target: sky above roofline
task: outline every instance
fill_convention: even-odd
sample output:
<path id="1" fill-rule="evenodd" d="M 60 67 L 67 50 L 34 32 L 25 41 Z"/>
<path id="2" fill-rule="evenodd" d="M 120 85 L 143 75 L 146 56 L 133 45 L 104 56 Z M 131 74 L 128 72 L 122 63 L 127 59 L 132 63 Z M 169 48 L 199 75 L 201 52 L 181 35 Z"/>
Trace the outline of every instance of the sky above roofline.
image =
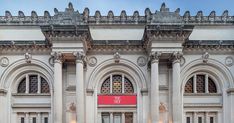
<path id="1" fill-rule="evenodd" d="M 144 12 L 145 8 L 150 8 L 151 12 L 156 12 L 154 11 L 159 10 L 162 3 L 165 2 L 166 6 L 171 9 L 170 10 L 170 11 L 174 11 L 178 8 L 180 8 L 180 13 L 182 16 L 186 10 L 190 11 L 191 15 L 196 15 L 197 11 L 203 10 L 204 15 L 209 15 L 212 10 L 216 11 L 216 16 L 222 15 L 222 14 L 224 10 L 228 10 L 229 11 L 229 15 L 233 16 L 234 14 L 234 0 L 0 0 L 0 16 L 4 16 L 5 15 L 5 11 L 8 10 L 13 14 L 11 15 L 18 15 L 19 10 L 23 11 L 27 16 L 31 15 L 31 11 L 36 11 L 38 15 L 43 15 L 45 10 L 49 11 L 51 15 L 54 15 L 54 8 L 56 8 L 60 11 L 64 11 L 67 7 L 69 2 L 72 2 L 73 4 L 74 9 L 80 11 L 78 12 L 83 12 L 84 8 L 88 7 L 90 11 L 90 15 L 94 15 L 95 11 L 98 10 L 100 11 L 102 15 L 107 15 L 108 11 L 111 10 L 113 11 L 115 15 L 120 15 L 121 10 L 126 10 L 127 14 L 128 15 L 132 15 L 135 10 L 139 11 L 140 15 L 144 15 Z"/>

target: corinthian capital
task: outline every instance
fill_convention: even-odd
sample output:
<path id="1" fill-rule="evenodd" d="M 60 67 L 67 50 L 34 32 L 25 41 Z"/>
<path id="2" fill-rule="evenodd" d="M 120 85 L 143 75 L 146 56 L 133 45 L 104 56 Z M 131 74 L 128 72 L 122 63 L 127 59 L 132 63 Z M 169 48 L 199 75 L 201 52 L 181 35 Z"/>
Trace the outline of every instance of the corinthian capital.
<path id="1" fill-rule="evenodd" d="M 182 58 L 183 54 L 182 52 L 174 52 L 172 56 L 173 62 L 174 63 L 175 63 L 179 62 L 180 64 L 180 59 Z"/>
<path id="2" fill-rule="evenodd" d="M 161 52 L 152 52 L 150 55 L 151 59 L 151 63 L 153 63 L 158 62 L 161 55 Z"/>
<path id="3" fill-rule="evenodd" d="M 51 54 L 53 58 L 55 63 L 57 62 L 58 63 L 62 63 L 63 59 L 63 56 L 61 52 L 52 52 Z"/>
<path id="4" fill-rule="evenodd" d="M 76 58 L 76 63 L 83 63 L 85 56 L 84 52 L 80 51 L 76 52 L 73 52 L 73 54 Z"/>

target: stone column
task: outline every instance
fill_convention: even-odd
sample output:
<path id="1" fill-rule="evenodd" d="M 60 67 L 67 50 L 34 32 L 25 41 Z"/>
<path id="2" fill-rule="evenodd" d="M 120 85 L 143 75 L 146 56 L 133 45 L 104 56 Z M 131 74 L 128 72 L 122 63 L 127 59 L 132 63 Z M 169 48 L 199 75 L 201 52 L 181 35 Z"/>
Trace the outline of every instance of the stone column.
<path id="1" fill-rule="evenodd" d="M 161 54 L 160 52 L 153 52 L 151 55 L 151 84 L 150 88 L 151 87 L 150 91 L 151 97 L 151 119 L 152 123 L 158 123 L 159 121 L 159 69 L 158 71 L 159 58 Z"/>
<path id="2" fill-rule="evenodd" d="M 123 112 L 120 114 L 122 115 L 121 118 L 122 122 L 120 123 L 125 123 L 125 113 Z"/>
<path id="3" fill-rule="evenodd" d="M 230 123 L 234 123 L 234 115 L 233 117 L 234 111 L 234 88 L 231 88 L 227 90 L 228 95 L 230 102 L 229 100 L 229 104 L 230 108 L 229 106 L 230 112 L 229 117 L 231 118 L 226 120 L 230 120 Z"/>
<path id="4" fill-rule="evenodd" d="M 42 123 L 41 113 L 39 111 L 38 113 L 37 116 L 38 114 L 37 119 L 38 123 Z"/>
<path id="5" fill-rule="evenodd" d="M 174 52 L 173 55 L 173 67 L 172 84 L 172 101 L 173 109 L 172 107 L 173 111 L 173 123 L 182 123 L 183 116 L 182 112 L 183 113 L 182 99 L 182 95 L 180 89 L 181 89 L 180 70 L 180 58 L 182 57 L 182 53 L 178 52 Z"/>
<path id="6" fill-rule="evenodd" d="M 137 112 L 133 112 L 133 123 L 137 123 Z"/>
<path id="7" fill-rule="evenodd" d="M 85 110 L 84 93 L 84 83 L 83 64 L 84 57 L 85 57 L 83 52 L 74 52 L 74 54 L 76 57 L 76 90 L 77 104 L 76 108 L 77 114 L 77 123 L 85 123 Z"/>
<path id="8" fill-rule="evenodd" d="M 194 112 L 194 123 L 198 123 L 198 121 L 197 112 Z"/>
<path id="9" fill-rule="evenodd" d="M 63 94 L 62 87 L 63 89 L 62 84 L 63 86 L 62 81 L 62 53 L 58 52 L 53 52 L 52 54 L 54 57 L 54 100 L 54 104 L 53 108 L 54 108 L 53 112 L 54 116 L 53 117 L 54 123 L 63 123 Z"/>
<path id="10" fill-rule="evenodd" d="M 26 112 L 25 123 L 30 123 L 30 119 L 29 114 L 30 113 Z"/>
<path id="11" fill-rule="evenodd" d="M 98 117 L 97 121 L 98 119 L 97 123 L 102 123 L 102 113 L 100 112 L 99 111 L 97 115 L 98 115 L 97 119 Z"/>
<path id="12" fill-rule="evenodd" d="M 113 116 L 113 112 L 110 112 L 110 123 L 114 123 L 114 121 L 112 120 L 114 120 Z"/>

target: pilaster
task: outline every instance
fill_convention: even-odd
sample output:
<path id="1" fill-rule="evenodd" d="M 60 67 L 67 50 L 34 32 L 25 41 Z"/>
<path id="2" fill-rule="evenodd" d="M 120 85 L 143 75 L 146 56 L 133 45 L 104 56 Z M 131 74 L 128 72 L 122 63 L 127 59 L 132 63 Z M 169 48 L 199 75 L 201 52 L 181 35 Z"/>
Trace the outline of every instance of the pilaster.
<path id="1" fill-rule="evenodd" d="M 54 123 L 63 123 L 63 95 L 62 86 L 63 88 L 62 79 L 62 59 L 63 61 L 62 53 L 58 52 L 54 52 L 50 55 L 52 55 L 54 59 L 54 88 L 55 86 L 54 91 L 54 102 L 53 100 L 54 104 L 53 107 L 54 109 L 53 108 L 54 113 L 53 111 L 54 116 L 53 117 Z"/>
<path id="2" fill-rule="evenodd" d="M 152 123 L 158 123 L 159 121 L 159 68 L 158 66 L 159 62 L 159 58 L 161 55 L 161 53 L 159 52 L 152 52 L 151 55 L 151 91 L 150 89 L 151 95 L 151 100 L 150 102 L 151 106 L 150 104 L 151 112 L 151 119 Z"/>
<path id="3" fill-rule="evenodd" d="M 85 92 L 84 85 L 84 71 L 83 66 L 85 55 L 83 52 L 74 52 L 73 55 L 76 56 L 76 92 L 77 104 L 76 108 L 77 106 L 77 123 L 85 123 L 85 95 L 84 90 Z"/>
<path id="4" fill-rule="evenodd" d="M 173 113 L 173 123 L 182 123 L 183 121 L 182 122 L 183 116 L 183 110 L 182 99 L 182 95 L 180 89 L 181 82 L 180 81 L 180 58 L 182 57 L 182 53 L 180 52 L 174 52 L 172 57 L 173 57 L 172 67 L 173 67 L 172 84 L 173 85 L 172 88 L 172 103 L 173 101 L 172 105 L 173 105 L 172 107 L 173 111 L 172 115 Z"/>

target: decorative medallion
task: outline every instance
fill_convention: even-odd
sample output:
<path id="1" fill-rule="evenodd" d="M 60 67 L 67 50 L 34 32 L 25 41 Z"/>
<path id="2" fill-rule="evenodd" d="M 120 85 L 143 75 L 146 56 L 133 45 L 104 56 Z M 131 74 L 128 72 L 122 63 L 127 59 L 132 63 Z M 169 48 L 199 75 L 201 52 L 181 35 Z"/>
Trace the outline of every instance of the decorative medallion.
<path id="1" fill-rule="evenodd" d="M 146 65 L 147 61 L 145 57 L 144 56 L 140 56 L 137 60 L 137 64 L 142 67 Z"/>
<path id="2" fill-rule="evenodd" d="M 94 67 L 97 63 L 97 59 L 94 57 L 90 57 L 88 60 L 88 62 L 89 66 Z"/>
<path id="3" fill-rule="evenodd" d="M 54 60 L 53 56 L 51 56 L 48 61 L 48 63 L 51 64 L 49 65 L 53 67 L 54 65 Z"/>
<path id="4" fill-rule="evenodd" d="M 114 59 L 115 63 L 119 63 L 120 59 L 120 54 L 117 52 L 116 52 L 113 57 L 114 57 Z"/>
<path id="5" fill-rule="evenodd" d="M 0 65 L 3 67 L 5 67 L 9 65 L 9 59 L 6 57 L 2 57 L 0 60 Z"/>
<path id="6" fill-rule="evenodd" d="M 180 64 L 182 67 L 185 63 L 186 62 L 184 57 L 182 56 L 180 60 Z"/>
<path id="7" fill-rule="evenodd" d="M 26 62 L 29 63 L 31 63 L 32 57 L 32 55 L 31 54 L 27 52 L 27 53 L 24 54 Z"/>
<path id="8" fill-rule="evenodd" d="M 202 56 L 203 63 L 207 63 L 209 58 L 209 53 L 207 52 L 205 52 Z"/>
<path id="9" fill-rule="evenodd" d="M 234 58 L 230 56 L 226 57 L 225 61 L 225 65 L 230 67 L 231 66 L 232 66 L 234 62 Z"/>

